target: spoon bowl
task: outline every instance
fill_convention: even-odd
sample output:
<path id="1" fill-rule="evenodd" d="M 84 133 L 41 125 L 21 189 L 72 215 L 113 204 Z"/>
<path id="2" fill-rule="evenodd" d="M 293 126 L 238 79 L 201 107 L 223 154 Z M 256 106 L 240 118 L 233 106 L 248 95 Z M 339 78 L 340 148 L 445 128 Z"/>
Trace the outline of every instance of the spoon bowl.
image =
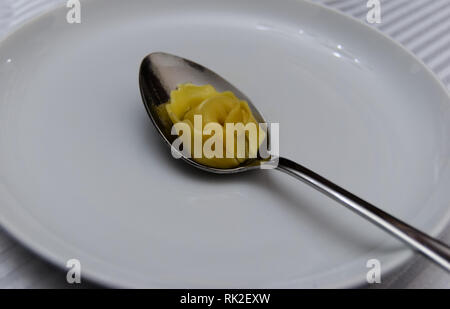
<path id="1" fill-rule="evenodd" d="M 170 54 L 159 52 L 149 54 L 143 60 L 140 67 L 139 78 L 139 82 L 142 98 L 148 114 L 160 135 L 170 147 L 177 136 L 171 134 L 172 124 L 168 116 L 162 115 L 161 111 L 158 107 L 170 101 L 170 92 L 176 89 L 179 84 L 190 83 L 198 85 L 210 84 L 218 91 L 232 91 L 238 98 L 247 102 L 257 123 L 263 124 L 267 123 L 262 115 L 247 96 L 230 83 L 214 72 L 199 64 L 189 60 Z M 237 167 L 224 169 L 211 167 L 201 164 L 186 156 L 174 148 L 184 161 L 200 169 L 219 174 L 229 174 L 242 172 L 250 170 L 259 169 L 262 163 L 268 161 L 259 157 L 255 159 L 248 159 Z M 270 133 L 268 130 L 266 137 L 267 141 Z"/>

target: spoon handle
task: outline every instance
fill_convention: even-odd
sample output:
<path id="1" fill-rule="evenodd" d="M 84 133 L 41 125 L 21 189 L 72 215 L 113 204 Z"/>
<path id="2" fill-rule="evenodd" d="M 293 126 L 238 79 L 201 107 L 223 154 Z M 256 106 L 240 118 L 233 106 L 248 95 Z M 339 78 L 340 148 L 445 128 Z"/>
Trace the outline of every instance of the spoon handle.
<path id="1" fill-rule="evenodd" d="M 290 175 L 304 182 L 350 209 L 390 233 L 442 267 L 448 272 L 450 272 L 450 247 L 407 224 L 376 207 L 310 170 L 288 159 L 280 157 L 277 169 Z"/>

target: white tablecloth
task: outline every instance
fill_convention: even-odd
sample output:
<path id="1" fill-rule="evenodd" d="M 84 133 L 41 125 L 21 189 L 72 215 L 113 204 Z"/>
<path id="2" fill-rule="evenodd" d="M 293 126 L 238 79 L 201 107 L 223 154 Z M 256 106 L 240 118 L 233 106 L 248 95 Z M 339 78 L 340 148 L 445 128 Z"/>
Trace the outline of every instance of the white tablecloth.
<path id="1" fill-rule="evenodd" d="M 381 0 L 382 23 L 375 26 L 398 41 L 424 61 L 450 89 L 450 0 Z M 53 288 L 72 287 L 66 283 L 66 274 L 31 253 L 12 239 L 0 227 L 0 288 Z M 410 262 L 387 277 L 382 277 L 382 283 L 371 287 L 378 288 L 450 288 L 450 276 L 434 265 L 426 261 L 423 257 L 417 256 Z M 0 37 L 6 34 L 14 27 L 41 12 L 67 1 L 65 0 L 0 0 Z M 348 14 L 365 21 L 368 10 L 366 6 L 368 0 L 313 0 L 343 11 Z M 450 243 L 450 227 L 440 236 L 446 243 Z M 91 287 L 94 285 L 84 282 L 81 287 Z"/>

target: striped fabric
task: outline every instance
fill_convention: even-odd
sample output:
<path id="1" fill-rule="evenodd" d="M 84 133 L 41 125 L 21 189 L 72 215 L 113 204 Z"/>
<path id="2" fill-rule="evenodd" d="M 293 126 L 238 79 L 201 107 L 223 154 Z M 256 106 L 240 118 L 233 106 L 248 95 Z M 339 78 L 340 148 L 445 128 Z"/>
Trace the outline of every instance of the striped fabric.
<path id="1" fill-rule="evenodd" d="M 450 88 L 450 0 L 381 0 L 382 23 L 373 26 L 389 35 L 409 49 L 427 64 L 444 83 Z M 0 288 L 30 288 L 64 287 L 64 275 L 29 252 L 10 238 L 4 232 L 0 231 Z M 11 28 L 59 3 L 65 3 L 65 0 L 0 0 L 0 37 L 6 34 Z M 368 0 L 312 0 L 312 1 L 324 4 L 365 21 L 368 10 L 367 5 Z M 445 283 L 448 278 L 433 274 L 433 270 L 427 270 L 427 275 L 419 274 L 413 276 L 420 277 L 428 287 L 432 287 L 434 283 L 438 287 L 448 286 Z M 411 277 L 405 280 L 410 281 L 416 278 Z M 446 236 L 447 241 L 449 234 L 447 229 Z M 402 287 L 407 286 L 403 285 L 393 287 Z M 428 278 L 434 278 L 428 282 Z M 407 285 L 414 287 L 408 282 Z"/>

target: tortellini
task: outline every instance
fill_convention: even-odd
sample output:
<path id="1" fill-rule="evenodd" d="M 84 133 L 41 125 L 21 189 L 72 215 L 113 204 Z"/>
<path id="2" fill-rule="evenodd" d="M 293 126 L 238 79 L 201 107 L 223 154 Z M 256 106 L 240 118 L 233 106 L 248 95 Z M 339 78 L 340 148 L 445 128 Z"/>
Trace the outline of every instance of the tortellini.
<path id="1" fill-rule="evenodd" d="M 170 95 L 170 100 L 165 106 L 168 115 L 173 124 L 187 124 L 191 132 L 191 142 L 182 146 L 189 147 L 188 152 L 195 161 L 204 165 L 219 168 L 231 168 L 236 167 L 249 158 L 255 158 L 264 135 L 254 117 L 247 103 L 234 95 L 231 91 L 219 92 L 211 85 L 198 86 L 193 84 L 180 84 L 177 89 L 172 91 Z M 195 149 L 194 138 L 200 139 L 202 151 L 207 147 L 206 142 L 214 151 L 214 157 L 203 152 L 199 156 Z M 236 129 L 240 126 L 241 130 L 229 131 L 226 124 L 234 124 Z M 233 145 L 228 147 L 227 131 L 229 135 L 233 134 L 231 141 Z M 254 130 L 247 130 L 247 128 L 254 128 Z M 245 126 L 246 130 L 241 129 Z M 222 143 L 217 142 L 221 139 Z"/>

